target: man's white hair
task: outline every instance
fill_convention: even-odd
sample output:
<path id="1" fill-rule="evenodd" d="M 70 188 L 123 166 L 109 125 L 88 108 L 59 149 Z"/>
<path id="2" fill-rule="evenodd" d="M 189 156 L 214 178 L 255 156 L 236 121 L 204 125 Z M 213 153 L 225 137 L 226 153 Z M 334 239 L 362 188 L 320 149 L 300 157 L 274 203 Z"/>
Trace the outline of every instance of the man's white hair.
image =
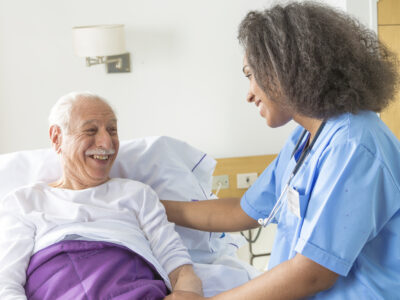
<path id="1" fill-rule="evenodd" d="M 68 94 L 61 97 L 53 106 L 50 111 L 48 119 L 49 123 L 49 126 L 56 125 L 60 127 L 63 132 L 68 133 L 68 125 L 70 120 L 72 108 L 76 101 L 82 99 L 88 99 L 99 100 L 107 104 L 113 111 L 115 115 L 115 113 L 113 109 L 106 99 L 103 98 L 98 95 L 88 91 L 82 92 L 72 92 Z"/>

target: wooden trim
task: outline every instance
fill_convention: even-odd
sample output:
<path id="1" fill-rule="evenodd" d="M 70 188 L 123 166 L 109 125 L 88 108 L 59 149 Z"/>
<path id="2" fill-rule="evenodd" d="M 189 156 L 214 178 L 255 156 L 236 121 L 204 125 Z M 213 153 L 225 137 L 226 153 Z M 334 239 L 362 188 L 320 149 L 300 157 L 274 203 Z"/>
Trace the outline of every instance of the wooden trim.
<path id="1" fill-rule="evenodd" d="M 398 0 L 381 0 L 377 2 L 378 10 L 378 25 L 389 25 L 400 24 L 400 1 Z"/>
<path id="2" fill-rule="evenodd" d="M 400 25 L 394 25 L 396 24 L 400 24 L 400 0 L 380 0 L 378 3 L 378 35 L 380 40 L 392 51 L 400 58 Z M 400 89 L 398 92 L 390 106 L 380 113 L 381 118 L 396 136 L 400 140 L 400 122 L 399 118 L 400 114 Z"/>
<path id="3" fill-rule="evenodd" d="M 229 175 L 229 189 L 221 189 L 218 194 L 218 198 L 237 197 L 241 197 L 245 193 L 246 189 L 237 189 L 237 174 L 244 173 L 257 173 L 259 176 L 271 162 L 275 159 L 277 155 L 263 155 L 259 156 L 251 156 L 243 157 L 223 158 L 217 159 L 217 164 L 213 175 Z"/>

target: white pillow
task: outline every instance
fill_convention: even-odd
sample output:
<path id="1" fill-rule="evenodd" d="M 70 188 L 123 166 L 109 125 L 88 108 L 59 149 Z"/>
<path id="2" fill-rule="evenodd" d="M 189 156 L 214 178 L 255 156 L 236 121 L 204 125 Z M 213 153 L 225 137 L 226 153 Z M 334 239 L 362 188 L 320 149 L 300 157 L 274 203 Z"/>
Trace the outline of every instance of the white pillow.
<path id="1" fill-rule="evenodd" d="M 212 175 L 216 162 L 213 158 L 186 143 L 170 137 L 147 137 L 121 142 L 119 153 L 110 174 L 111 177 L 117 177 L 128 178 L 148 184 L 155 190 L 160 199 L 186 201 L 212 199 L 211 185 Z M 38 181 L 51 182 L 57 180 L 61 175 L 61 167 L 56 153 L 51 149 L 40 149 L 42 150 L 23 151 L 0 155 L 0 199 L 13 189 Z M 213 258 L 218 253 L 227 252 L 225 245 L 231 248 L 228 252 L 232 252 L 241 245 L 241 241 L 233 241 L 231 236 L 218 233 L 204 232 L 176 226 L 176 229 L 195 261 L 214 260 L 207 254 L 212 254 Z"/>

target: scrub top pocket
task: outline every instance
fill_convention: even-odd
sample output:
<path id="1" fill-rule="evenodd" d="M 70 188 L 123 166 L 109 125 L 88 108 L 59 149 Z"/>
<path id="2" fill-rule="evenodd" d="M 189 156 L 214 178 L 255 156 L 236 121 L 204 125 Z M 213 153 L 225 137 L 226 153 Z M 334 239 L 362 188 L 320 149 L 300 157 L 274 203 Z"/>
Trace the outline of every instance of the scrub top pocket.
<path id="1" fill-rule="evenodd" d="M 290 244 L 290 258 L 294 257 L 296 253 L 294 250 L 298 240 L 306 213 L 310 196 L 310 194 L 303 194 L 294 187 L 293 189 L 298 195 L 298 203 L 299 215 L 295 214 L 292 209 L 289 208 L 290 204 L 288 198 L 286 198 L 285 204 L 282 208 L 278 224 L 278 228 L 286 239 L 288 244 Z M 288 197 L 289 193 L 285 196 Z"/>
<path id="2" fill-rule="evenodd" d="M 309 199 L 309 194 L 303 194 L 299 193 L 297 189 L 294 187 L 290 187 L 287 194 L 288 206 L 289 211 L 293 213 L 296 216 L 302 220 L 305 216 L 308 205 Z"/>

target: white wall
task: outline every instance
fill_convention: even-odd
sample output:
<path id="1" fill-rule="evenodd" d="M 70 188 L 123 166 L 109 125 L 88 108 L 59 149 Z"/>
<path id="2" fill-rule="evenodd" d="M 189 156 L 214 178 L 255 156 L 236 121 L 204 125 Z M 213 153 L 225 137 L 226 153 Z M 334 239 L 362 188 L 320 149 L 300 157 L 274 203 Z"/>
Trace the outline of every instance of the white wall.
<path id="1" fill-rule="evenodd" d="M 285 128 L 275 131 L 267 128 L 254 107 L 245 103 L 248 81 L 242 74 L 242 52 L 236 38 L 238 24 L 249 9 L 265 7 L 268 1 L 216 1 L 212 0 L 198 1 L 175 0 L 161 1 L 117 0 L 113 1 L 101 0 L 72 1 L 50 0 L 0 0 L 0 126 L 0 153 L 49 146 L 47 132 L 47 114 L 53 103 L 62 95 L 73 90 L 91 90 L 107 98 L 116 108 L 119 119 L 120 139 L 127 139 L 151 135 L 168 135 L 184 140 L 217 157 L 226 156 L 248 155 L 277 152 L 291 128 Z M 100 23 L 123 23 L 126 27 L 128 49 L 132 57 L 132 72 L 128 74 L 106 74 L 104 66 L 85 67 L 84 59 L 73 56 L 71 36 L 71 27 L 78 25 L 102 24 Z"/>
<path id="2" fill-rule="evenodd" d="M 359 19 L 361 23 L 362 23 L 370 29 L 377 33 L 377 2 L 380 0 L 347 0 L 346 7 L 345 11 L 350 14 Z"/>
<path id="3" fill-rule="evenodd" d="M 248 84 L 241 72 L 242 64 L 242 50 L 237 41 L 237 26 L 248 10 L 266 8 L 272 1 L 262 0 L 204 0 L 200 1 L 170 0 L 163 1 L 151 0 L 68 0 L 0 0 L 0 153 L 29 149 L 48 147 L 47 114 L 53 103 L 62 95 L 74 90 L 90 90 L 107 98 L 117 109 L 121 140 L 151 135 L 168 135 L 184 140 L 216 157 L 228 157 L 277 153 L 295 124 L 291 123 L 279 129 L 269 129 L 254 107 L 245 102 Z M 73 56 L 71 33 L 72 26 L 122 22 L 126 26 L 127 47 L 131 54 L 131 74 L 106 74 L 104 66 L 85 67 L 84 59 Z M 347 0 L 327 0 L 323 1 L 345 9 Z"/>

